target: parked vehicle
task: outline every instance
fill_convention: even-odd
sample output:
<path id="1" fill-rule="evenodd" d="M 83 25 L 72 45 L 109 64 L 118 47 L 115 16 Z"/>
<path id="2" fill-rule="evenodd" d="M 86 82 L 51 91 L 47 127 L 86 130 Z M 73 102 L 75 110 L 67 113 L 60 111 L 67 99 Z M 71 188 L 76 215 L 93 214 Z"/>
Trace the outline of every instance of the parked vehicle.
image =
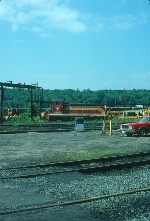
<path id="1" fill-rule="evenodd" d="M 118 131 L 124 133 L 128 136 L 132 136 L 133 134 L 137 134 L 142 137 L 146 136 L 146 134 L 150 133 L 150 116 L 146 116 L 142 118 L 139 122 L 129 123 L 121 124 L 119 127 Z"/>

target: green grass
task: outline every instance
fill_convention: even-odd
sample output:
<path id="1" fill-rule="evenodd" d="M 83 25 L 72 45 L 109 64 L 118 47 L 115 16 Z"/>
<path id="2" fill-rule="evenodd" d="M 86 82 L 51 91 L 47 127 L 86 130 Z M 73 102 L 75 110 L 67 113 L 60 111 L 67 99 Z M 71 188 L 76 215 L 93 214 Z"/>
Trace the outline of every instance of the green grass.
<path id="1" fill-rule="evenodd" d="M 38 118 L 40 117 L 34 117 L 34 121 L 30 119 L 32 118 L 30 117 L 25 113 L 26 114 L 22 114 L 16 117 L 11 117 L 7 122 L 15 126 L 16 125 L 23 123 L 29 124 L 31 123 L 35 123 L 33 122 L 37 123 L 41 122 L 42 123 L 50 123 L 49 121 L 41 119 Z M 140 120 L 140 118 L 127 118 L 123 119 L 125 118 L 119 119 L 113 118 L 112 120 L 112 124 L 115 126 L 117 126 L 122 123 L 129 122 L 136 122 Z M 98 119 L 94 120 L 86 120 L 84 121 L 85 127 L 87 124 L 91 124 L 91 126 L 94 126 L 96 124 L 102 124 L 103 120 L 99 120 Z M 57 121 L 58 122 L 53 122 L 55 123 L 74 124 L 74 121 L 65 122 Z M 110 121 L 111 120 L 105 120 L 106 125 L 109 125 Z"/>
<path id="2" fill-rule="evenodd" d="M 63 162 L 69 161 L 84 160 L 88 159 L 101 158 L 106 156 L 110 156 L 124 154 L 122 155 L 133 153 L 132 147 L 131 149 L 121 150 L 122 151 L 114 150 L 104 150 L 100 151 L 98 150 L 94 151 L 78 152 L 61 152 L 59 151 L 55 152 L 51 151 L 43 154 L 43 163 Z"/>

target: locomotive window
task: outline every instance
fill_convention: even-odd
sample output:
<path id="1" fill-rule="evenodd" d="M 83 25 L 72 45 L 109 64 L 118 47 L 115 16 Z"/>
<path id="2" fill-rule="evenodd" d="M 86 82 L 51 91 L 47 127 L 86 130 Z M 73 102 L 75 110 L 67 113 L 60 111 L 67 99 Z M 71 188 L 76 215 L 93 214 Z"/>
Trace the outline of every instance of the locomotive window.
<path id="1" fill-rule="evenodd" d="M 60 102 L 56 102 L 56 105 L 60 105 Z"/>

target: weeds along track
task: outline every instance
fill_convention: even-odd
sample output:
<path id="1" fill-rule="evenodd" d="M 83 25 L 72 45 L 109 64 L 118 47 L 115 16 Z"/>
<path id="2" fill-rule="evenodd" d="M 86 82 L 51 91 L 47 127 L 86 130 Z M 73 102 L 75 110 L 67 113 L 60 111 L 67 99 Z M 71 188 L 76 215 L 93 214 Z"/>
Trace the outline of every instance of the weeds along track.
<path id="1" fill-rule="evenodd" d="M 65 173 L 70 172 L 92 173 L 97 172 L 105 172 L 111 170 L 121 170 L 125 168 L 131 168 L 135 166 L 139 166 L 146 165 L 150 164 L 150 152 L 141 152 L 141 153 L 122 155 L 107 157 L 93 159 L 89 159 L 80 161 L 73 161 L 61 162 L 46 164 L 34 165 L 18 167 L 4 168 L 0 168 L 0 180 L 13 179 L 34 178 L 34 177 L 45 176 L 53 174 Z"/>

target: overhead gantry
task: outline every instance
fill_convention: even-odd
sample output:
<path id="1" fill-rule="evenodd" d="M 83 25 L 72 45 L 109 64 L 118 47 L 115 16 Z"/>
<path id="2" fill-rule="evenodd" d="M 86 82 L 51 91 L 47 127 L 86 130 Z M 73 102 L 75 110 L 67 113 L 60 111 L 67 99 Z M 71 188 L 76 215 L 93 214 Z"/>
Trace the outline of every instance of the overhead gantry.
<path id="1" fill-rule="evenodd" d="M 11 88 L 20 88 L 29 90 L 30 94 L 30 102 L 29 100 L 31 107 L 31 119 L 33 119 L 33 102 L 39 102 L 40 106 L 40 112 L 41 110 L 41 105 L 43 101 L 43 88 L 38 86 L 38 83 L 30 85 L 26 85 L 25 83 L 19 83 L 15 84 L 11 82 L 13 81 L 8 81 L 6 82 L 0 82 L 0 120 L 2 124 L 3 120 L 3 111 L 4 95 L 4 89 L 8 87 Z M 36 91 L 38 90 L 38 97 Z M 35 93 L 33 93 L 33 90 L 35 90 Z M 33 97 L 34 95 L 34 99 Z"/>

